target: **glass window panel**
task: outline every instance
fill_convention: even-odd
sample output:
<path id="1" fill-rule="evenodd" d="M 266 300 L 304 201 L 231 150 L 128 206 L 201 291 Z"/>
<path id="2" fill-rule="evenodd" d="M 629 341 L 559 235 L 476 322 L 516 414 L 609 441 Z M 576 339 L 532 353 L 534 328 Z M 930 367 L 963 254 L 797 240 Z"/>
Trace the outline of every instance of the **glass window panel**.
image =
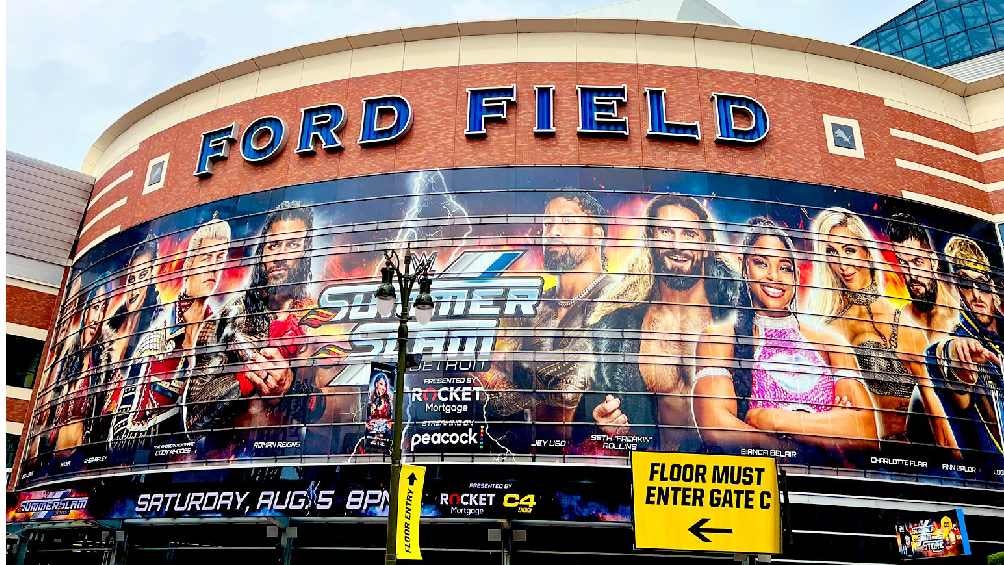
<path id="1" fill-rule="evenodd" d="M 964 5 L 961 7 L 967 29 L 977 27 L 987 23 L 987 15 L 983 0 L 978 0 Z"/>
<path id="2" fill-rule="evenodd" d="M 893 29 L 883 30 L 879 32 L 879 41 L 882 52 L 893 53 L 901 50 L 901 47 L 897 31 L 894 27 Z"/>
<path id="3" fill-rule="evenodd" d="M 877 51 L 879 50 L 878 40 L 875 33 L 871 33 L 863 37 L 855 44 L 861 47 Z"/>
<path id="4" fill-rule="evenodd" d="M 936 13 L 937 9 L 936 5 L 935 0 L 925 0 L 918 4 L 913 8 L 918 17 L 922 17 L 931 15 Z"/>
<path id="5" fill-rule="evenodd" d="M 995 47 L 991 30 L 989 26 L 981 26 L 967 32 L 969 37 L 973 55 L 981 55 L 993 51 Z"/>
<path id="6" fill-rule="evenodd" d="M 925 42 L 943 38 L 941 23 L 938 16 L 936 15 L 919 20 L 919 26 L 921 31 L 922 37 Z"/>
<path id="7" fill-rule="evenodd" d="M 1004 0 L 987 0 L 985 4 L 988 14 L 989 21 L 1004 20 Z"/>
<path id="8" fill-rule="evenodd" d="M 899 34 L 901 45 L 905 50 L 919 45 L 922 41 L 918 23 L 914 21 L 906 23 L 899 28 Z"/>
<path id="9" fill-rule="evenodd" d="M 948 50 L 943 39 L 924 44 L 925 52 L 929 66 L 937 68 L 948 64 Z"/>
<path id="10" fill-rule="evenodd" d="M 939 10 L 945 10 L 952 7 L 959 5 L 959 0 L 936 0 L 936 5 Z"/>
<path id="11" fill-rule="evenodd" d="M 923 46 L 918 46 L 911 49 L 905 50 L 903 54 L 903 57 L 909 60 L 925 65 L 928 65 Z"/>
<path id="12" fill-rule="evenodd" d="M 947 37 L 945 41 L 948 47 L 949 57 L 950 61 L 955 62 L 972 57 L 972 52 L 968 38 L 964 32 Z"/>
<path id="13" fill-rule="evenodd" d="M 7 334 L 6 338 L 7 352 L 7 375 L 6 382 L 8 386 L 31 388 L 34 382 L 44 342 L 39 340 Z"/>
<path id="14" fill-rule="evenodd" d="M 997 46 L 1000 48 L 1004 48 L 1004 20 L 1002 20 L 994 23 L 990 26 Z"/>
<path id="15" fill-rule="evenodd" d="M 18 435 L 7 433 L 6 436 L 6 468 L 12 468 L 15 457 L 20 436 Z"/>
<path id="16" fill-rule="evenodd" d="M 944 11 L 940 14 L 944 33 L 946 36 L 960 32 L 965 30 L 965 22 L 960 8 L 954 8 L 949 10 Z"/>
<path id="17" fill-rule="evenodd" d="M 912 7 L 899 16 L 895 18 L 894 22 L 898 25 L 902 25 L 902 24 L 916 19 L 916 15 Z"/>

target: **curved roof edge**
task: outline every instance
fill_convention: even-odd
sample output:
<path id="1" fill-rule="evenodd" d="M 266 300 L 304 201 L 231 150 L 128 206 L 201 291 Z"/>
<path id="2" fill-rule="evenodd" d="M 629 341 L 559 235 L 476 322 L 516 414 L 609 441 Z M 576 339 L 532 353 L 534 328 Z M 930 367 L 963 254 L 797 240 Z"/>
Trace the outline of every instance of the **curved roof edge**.
<path id="1" fill-rule="evenodd" d="M 94 163 L 95 153 L 103 152 L 120 135 L 133 125 L 159 108 L 195 92 L 230 79 L 267 68 L 299 60 L 343 51 L 396 43 L 457 37 L 516 33 L 575 32 L 635 34 L 699 38 L 740 43 L 747 43 L 814 54 L 865 65 L 905 76 L 962 96 L 973 95 L 1004 87 L 1004 75 L 973 82 L 965 82 L 935 69 L 893 56 L 859 47 L 778 33 L 732 26 L 692 22 L 591 18 L 555 18 L 488 20 L 450 23 L 379 31 L 347 36 L 293 47 L 261 55 L 213 70 L 169 88 L 134 107 L 105 129 L 89 149 L 83 161 L 82 170 L 87 173 L 88 163 Z"/>

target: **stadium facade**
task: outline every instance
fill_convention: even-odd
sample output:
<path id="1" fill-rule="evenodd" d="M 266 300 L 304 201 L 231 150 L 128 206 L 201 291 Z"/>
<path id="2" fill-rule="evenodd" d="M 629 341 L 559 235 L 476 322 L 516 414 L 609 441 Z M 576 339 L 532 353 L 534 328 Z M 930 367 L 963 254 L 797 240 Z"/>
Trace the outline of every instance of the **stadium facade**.
<path id="1" fill-rule="evenodd" d="M 1002 256 L 997 224 L 1004 208 L 1004 76 L 968 82 L 914 62 L 866 49 L 722 24 L 583 17 L 471 22 L 384 31 L 295 47 L 231 65 L 175 86 L 126 113 L 95 141 L 81 170 L 96 179 L 80 225 L 36 384 L 7 503 L 10 551 L 28 562 L 170 561 L 238 558 L 248 563 L 299 562 L 333 557 L 378 563 L 383 548 L 392 396 L 406 394 L 405 459 L 428 467 L 422 509 L 422 548 L 427 561 L 575 563 L 659 558 L 733 559 L 719 554 L 659 554 L 632 549 L 630 452 L 637 450 L 769 456 L 786 472 L 786 536 L 778 562 L 892 563 L 901 558 L 897 522 L 962 509 L 971 563 L 1004 550 L 1004 444 L 1001 388 Z M 411 325 L 410 352 L 421 356 L 400 392 L 379 368 L 396 359 L 396 321 L 378 316 L 374 297 L 385 250 L 435 255 L 433 321 Z"/>

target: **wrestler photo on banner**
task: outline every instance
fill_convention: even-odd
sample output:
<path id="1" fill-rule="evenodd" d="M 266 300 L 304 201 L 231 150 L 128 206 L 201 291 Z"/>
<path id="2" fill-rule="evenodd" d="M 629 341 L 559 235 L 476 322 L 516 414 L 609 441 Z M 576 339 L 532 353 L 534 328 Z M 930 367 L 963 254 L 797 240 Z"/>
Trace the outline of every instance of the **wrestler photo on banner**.
<path id="1" fill-rule="evenodd" d="M 25 468 L 35 479 L 124 466 L 303 457 L 356 461 L 383 456 L 392 436 L 394 395 L 403 394 L 405 452 L 566 461 L 596 457 L 619 461 L 635 450 L 767 455 L 784 463 L 982 481 L 1004 481 L 1004 326 L 1004 274 L 996 225 L 958 212 L 866 192 L 700 172 L 562 167 L 520 167 L 412 172 L 293 186 L 209 203 L 116 233 L 83 255 L 69 275 L 27 430 Z M 379 316 L 374 295 L 385 250 L 407 246 L 434 261 L 432 321 L 409 320 L 409 366 L 402 391 L 394 388 L 397 320 Z"/>

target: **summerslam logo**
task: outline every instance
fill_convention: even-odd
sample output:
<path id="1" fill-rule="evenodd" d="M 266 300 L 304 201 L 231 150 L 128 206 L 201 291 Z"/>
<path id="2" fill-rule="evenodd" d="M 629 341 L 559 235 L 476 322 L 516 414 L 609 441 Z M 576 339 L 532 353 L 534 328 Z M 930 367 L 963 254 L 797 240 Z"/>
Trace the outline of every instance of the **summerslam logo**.
<path id="1" fill-rule="evenodd" d="M 473 361 L 489 361 L 502 318 L 535 317 L 543 287 L 543 280 L 539 277 L 510 277 L 502 276 L 525 251 L 519 250 L 490 251 L 470 250 L 462 253 L 433 280 L 431 291 L 436 303 L 432 322 L 422 325 L 409 321 L 410 353 L 422 354 L 424 360 Z M 319 310 L 310 313 L 300 322 L 312 325 L 335 323 L 354 323 L 350 332 L 351 349 L 345 354 L 351 364 L 377 360 L 393 361 L 396 355 L 397 319 L 379 318 L 374 294 L 378 285 L 374 283 L 329 286 L 321 292 L 318 300 Z M 356 381 L 364 382 L 365 376 L 360 375 L 342 375 L 337 380 L 343 384 Z"/>
<path id="2" fill-rule="evenodd" d="M 63 515 L 75 510 L 82 510 L 86 508 L 89 497 L 70 497 L 68 498 L 53 498 L 26 500 L 20 502 L 18 508 L 18 512 L 27 513 L 46 512 L 50 512 L 54 515 Z"/>
<path id="3" fill-rule="evenodd" d="M 41 491 L 22 493 L 20 499 L 12 511 L 8 510 L 8 521 L 17 522 L 27 520 L 54 520 L 79 519 L 88 517 L 86 510 L 89 497 L 75 491 L 65 490 L 63 491 Z"/>

